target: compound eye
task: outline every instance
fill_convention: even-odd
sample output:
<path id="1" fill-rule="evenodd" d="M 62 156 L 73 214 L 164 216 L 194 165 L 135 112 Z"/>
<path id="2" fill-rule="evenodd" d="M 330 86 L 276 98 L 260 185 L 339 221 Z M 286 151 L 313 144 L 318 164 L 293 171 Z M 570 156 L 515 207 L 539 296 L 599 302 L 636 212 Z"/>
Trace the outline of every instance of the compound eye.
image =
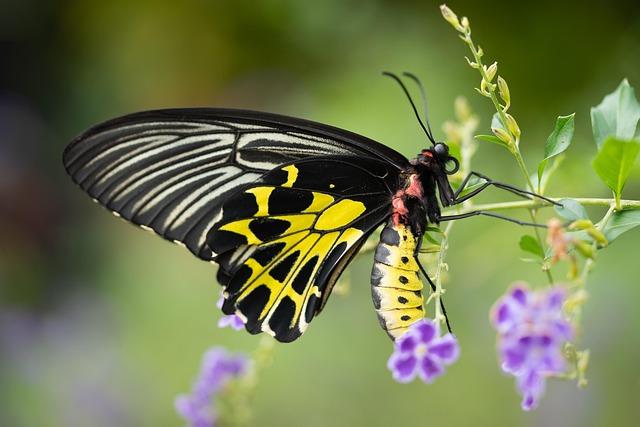
<path id="1" fill-rule="evenodd" d="M 447 158 L 449 150 L 447 145 L 443 143 L 439 143 L 435 144 L 434 149 L 435 153 L 441 158 Z"/>

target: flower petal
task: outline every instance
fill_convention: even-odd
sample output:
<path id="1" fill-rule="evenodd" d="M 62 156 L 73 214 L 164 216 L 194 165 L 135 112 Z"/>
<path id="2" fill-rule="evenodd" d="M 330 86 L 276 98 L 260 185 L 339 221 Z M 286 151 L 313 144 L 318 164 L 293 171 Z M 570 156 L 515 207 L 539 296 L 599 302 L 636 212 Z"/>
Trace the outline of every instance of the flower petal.
<path id="1" fill-rule="evenodd" d="M 549 291 L 547 295 L 547 308 L 550 310 L 561 310 L 562 306 L 564 302 L 565 294 L 564 289 L 557 287 Z"/>
<path id="2" fill-rule="evenodd" d="M 418 335 L 420 343 L 426 343 L 432 342 L 433 338 L 437 336 L 439 332 L 438 326 L 431 320 L 425 318 L 412 326 L 412 328 Z"/>
<path id="3" fill-rule="evenodd" d="M 219 319 L 218 323 L 218 327 L 221 328 L 230 327 L 235 330 L 240 330 L 244 329 L 244 323 L 240 317 L 236 315 L 224 315 Z"/>
<path id="4" fill-rule="evenodd" d="M 545 378 L 540 371 L 534 368 L 526 371 L 517 377 L 517 385 L 519 390 L 523 396 L 532 396 L 534 401 L 537 401 L 540 396 L 544 393 L 545 383 Z"/>
<path id="5" fill-rule="evenodd" d="M 235 330 L 241 330 L 245 328 L 245 323 L 240 316 L 236 315 L 232 315 L 233 318 L 231 323 L 231 327 Z"/>
<path id="6" fill-rule="evenodd" d="M 525 411 L 529 411 L 536 408 L 539 402 L 537 398 L 536 398 L 531 394 L 525 394 L 523 397 L 521 404 L 521 408 Z"/>
<path id="7" fill-rule="evenodd" d="M 567 341 L 572 339 L 574 334 L 573 329 L 570 323 L 563 319 L 553 322 L 553 326 L 560 338 Z"/>
<path id="8" fill-rule="evenodd" d="M 444 373 L 444 369 L 440 363 L 435 359 L 428 356 L 424 356 L 420 361 L 418 370 L 418 374 L 425 383 L 429 383 L 433 382 L 435 378 L 443 374 Z"/>
<path id="9" fill-rule="evenodd" d="M 218 299 L 216 303 L 216 307 L 221 310 L 224 303 L 225 299 L 221 292 L 219 299 L 218 297 Z"/>
<path id="10" fill-rule="evenodd" d="M 516 346 L 512 347 L 506 348 L 501 352 L 501 356 L 503 361 L 502 366 L 502 370 L 507 373 L 516 374 L 522 369 L 524 364 L 526 360 L 526 351 L 524 351 L 520 348 Z"/>
<path id="11" fill-rule="evenodd" d="M 522 282 L 518 282 L 513 285 L 509 293 L 512 299 L 521 305 L 526 307 L 528 300 L 528 295 L 530 291 L 526 283 Z"/>
<path id="12" fill-rule="evenodd" d="M 402 353 L 413 353 L 418 343 L 415 335 L 411 334 L 405 334 L 396 341 L 396 349 Z"/>
<path id="13" fill-rule="evenodd" d="M 545 355 L 541 359 L 539 363 L 539 369 L 544 372 L 548 374 L 560 373 L 564 371 L 566 366 L 564 357 L 560 351 L 553 349 L 551 351 L 547 351 Z"/>
<path id="14" fill-rule="evenodd" d="M 497 308 L 495 314 L 495 324 L 498 325 L 504 324 L 512 319 L 512 313 L 507 303 L 503 302 Z"/>
<path id="15" fill-rule="evenodd" d="M 392 372 L 393 377 L 397 382 L 406 383 L 412 381 L 416 373 L 417 359 L 413 354 L 407 355 L 399 353 L 394 353 L 390 358 L 388 362 L 388 367 Z"/>
<path id="16" fill-rule="evenodd" d="M 457 340 L 452 334 L 449 333 L 434 341 L 428 348 L 428 354 L 438 359 L 443 363 L 448 365 L 454 363 L 459 356 L 460 349 Z"/>

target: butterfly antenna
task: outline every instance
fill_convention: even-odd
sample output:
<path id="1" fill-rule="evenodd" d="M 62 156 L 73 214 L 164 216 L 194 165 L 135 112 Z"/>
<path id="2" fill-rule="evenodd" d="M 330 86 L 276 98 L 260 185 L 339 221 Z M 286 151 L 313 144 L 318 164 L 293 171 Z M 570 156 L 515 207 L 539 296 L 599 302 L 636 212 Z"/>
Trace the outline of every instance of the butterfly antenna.
<path id="1" fill-rule="evenodd" d="M 430 135 L 430 139 L 435 145 L 432 129 L 430 125 L 427 100 L 426 91 L 423 84 L 419 78 L 415 74 L 408 72 L 403 72 L 403 75 L 409 78 L 414 81 L 419 88 L 423 104 L 424 114 L 424 119 L 428 130 Z"/>
<path id="2" fill-rule="evenodd" d="M 400 78 L 396 75 L 392 73 L 384 71 L 382 74 L 395 80 L 400 86 L 405 94 L 407 98 L 410 103 L 416 117 L 425 134 L 432 143 L 435 144 L 435 142 L 432 136 L 425 126 L 422 120 L 414 102 L 411 97 L 410 93 Z"/>

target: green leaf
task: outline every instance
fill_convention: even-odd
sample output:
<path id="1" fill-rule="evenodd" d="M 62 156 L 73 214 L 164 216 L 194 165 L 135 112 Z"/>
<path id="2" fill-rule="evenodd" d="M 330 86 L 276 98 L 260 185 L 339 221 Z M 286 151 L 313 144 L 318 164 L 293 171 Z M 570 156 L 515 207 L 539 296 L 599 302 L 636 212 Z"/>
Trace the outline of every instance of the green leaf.
<path id="1" fill-rule="evenodd" d="M 574 119 L 575 113 L 565 116 L 558 116 L 553 132 L 549 136 L 545 145 L 545 149 L 544 160 L 549 159 L 565 151 L 571 143 L 575 127 Z"/>
<path id="2" fill-rule="evenodd" d="M 497 137 L 493 135 L 476 135 L 475 138 L 479 140 L 487 142 L 491 142 L 502 146 L 506 148 L 508 147 L 508 144 Z"/>
<path id="3" fill-rule="evenodd" d="M 636 209 L 628 209 L 613 213 L 604 229 L 604 234 L 610 244 L 611 242 L 622 234 L 640 225 L 640 210 Z"/>
<path id="4" fill-rule="evenodd" d="M 523 235 L 520 240 L 519 243 L 520 248 L 524 251 L 532 254 L 544 260 L 544 252 L 536 238 L 532 236 L 528 235 Z"/>
<path id="5" fill-rule="evenodd" d="M 563 206 L 554 206 L 555 211 L 561 216 L 566 219 L 573 221 L 580 219 L 588 219 L 588 215 L 584 207 L 580 203 L 575 200 L 571 199 L 562 199 L 557 202 Z"/>
<path id="6" fill-rule="evenodd" d="M 544 158 L 540 163 L 538 167 L 538 185 L 540 188 L 540 184 L 542 181 L 542 177 L 547 164 L 550 159 L 565 151 L 571 143 L 573 137 L 575 126 L 574 119 L 575 113 L 565 116 L 558 116 L 554 129 L 547 139 L 545 146 Z"/>
<path id="7" fill-rule="evenodd" d="M 636 98 L 634 89 L 629 84 L 625 78 L 614 92 L 604 97 L 603 101 L 597 106 L 591 108 L 591 116 L 593 135 L 599 149 L 608 137 L 612 136 L 619 139 L 628 140 L 640 137 L 638 126 L 640 119 L 640 104 Z"/>
<path id="8" fill-rule="evenodd" d="M 627 179 L 640 150 L 640 142 L 636 141 L 625 141 L 609 136 L 601 147 L 598 153 L 592 162 L 592 167 L 605 184 L 613 191 L 617 202 L 618 202 Z"/>

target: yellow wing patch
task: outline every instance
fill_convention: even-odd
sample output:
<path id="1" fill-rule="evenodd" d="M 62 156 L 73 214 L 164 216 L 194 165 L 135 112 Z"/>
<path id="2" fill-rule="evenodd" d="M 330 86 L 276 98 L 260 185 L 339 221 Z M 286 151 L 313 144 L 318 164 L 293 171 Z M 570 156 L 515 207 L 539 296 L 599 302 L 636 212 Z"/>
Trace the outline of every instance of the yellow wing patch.
<path id="1" fill-rule="evenodd" d="M 299 170 L 298 169 L 295 165 L 290 165 L 282 168 L 282 170 L 286 171 L 287 173 L 287 178 L 286 182 L 282 185 L 282 187 L 289 188 L 291 188 L 296 181 L 298 177 Z"/>
<path id="2" fill-rule="evenodd" d="M 351 223 L 366 211 L 365 205 L 361 202 L 347 199 L 343 199 L 329 207 L 320 214 L 314 227 L 319 230 L 331 230 L 343 227 Z"/>

